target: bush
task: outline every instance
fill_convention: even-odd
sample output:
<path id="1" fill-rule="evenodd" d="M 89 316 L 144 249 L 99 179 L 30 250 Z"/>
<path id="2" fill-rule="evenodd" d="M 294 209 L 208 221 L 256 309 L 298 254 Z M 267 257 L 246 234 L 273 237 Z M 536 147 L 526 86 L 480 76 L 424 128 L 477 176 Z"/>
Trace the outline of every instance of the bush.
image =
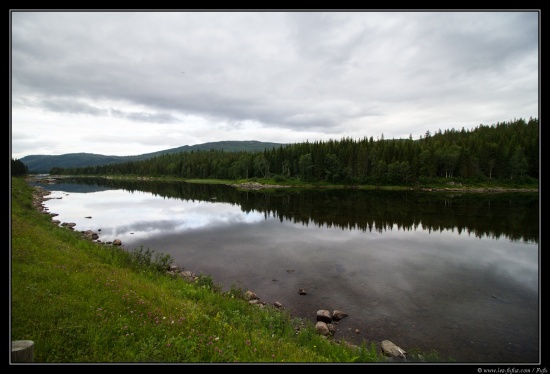
<path id="1" fill-rule="evenodd" d="M 164 273 L 170 266 L 174 262 L 170 255 L 166 254 L 157 253 L 153 250 L 147 249 L 144 251 L 142 246 L 140 249 L 136 249 L 130 253 L 129 260 L 131 268 L 137 271 L 151 271 L 159 273 Z M 154 259 L 152 258 L 154 253 Z"/>

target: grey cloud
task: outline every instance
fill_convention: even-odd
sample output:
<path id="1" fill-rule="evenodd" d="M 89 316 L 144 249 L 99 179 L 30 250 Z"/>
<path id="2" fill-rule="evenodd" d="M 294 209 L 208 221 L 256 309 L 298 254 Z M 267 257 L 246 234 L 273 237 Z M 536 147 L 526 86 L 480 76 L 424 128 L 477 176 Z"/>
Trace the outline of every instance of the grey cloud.
<path id="1" fill-rule="evenodd" d="M 103 115 L 141 122 L 178 124 L 180 118 L 190 114 L 218 124 L 252 121 L 262 128 L 278 127 L 298 132 L 345 133 L 347 124 L 375 117 L 391 122 L 427 109 L 443 121 L 469 121 L 475 117 L 475 126 L 485 118 L 503 121 L 537 107 L 538 12 L 173 12 L 13 12 L 12 17 L 12 101 L 18 108 L 43 102 L 46 111 Z M 451 115 L 442 103 L 458 108 Z M 468 117 L 450 118 L 468 112 Z M 515 91 L 519 98 L 510 97 Z"/>
<path id="2" fill-rule="evenodd" d="M 168 113 L 155 113 L 135 112 L 127 113 L 114 109 L 109 110 L 109 112 L 112 116 L 138 122 L 161 123 L 178 123 L 179 121 L 176 117 Z"/>
<path id="3" fill-rule="evenodd" d="M 62 113 L 79 114 L 94 116 L 110 116 L 137 122 L 154 123 L 178 123 L 179 121 L 177 117 L 169 113 L 127 112 L 111 108 L 105 109 L 99 108 L 95 106 L 65 98 L 55 100 L 51 99 L 47 100 L 42 100 L 36 103 L 32 104 L 32 106 L 41 107 L 49 111 Z"/>
<path id="4" fill-rule="evenodd" d="M 293 127 L 312 126 L 316 128 L 333 127 L 339 123 L 330 116 L 319 114 L 317 103 L 312 106 L 308 101 L 321 103 L 332 97 L 334 91 L 342 91 L 346 88 L 325 86 L 335 78 L 323 78 L 335 71 L 326 72 L 321 70 L 308 72 L 308 62 L 282 56 L 282 66 L 271 66 L 264 56 L 247 54 L 243 46 L 254 45 L 254 38 L 247 42 L 235 41 L 223 34 L 202 34 L 198 32 L 195 38 L 200 39 L 204 48 L 185 56 L 185 52 L 181 52 L 183 62 L 188 56 L 191 62 L 200 58 L 207 58 L 199 65 L 195 64 L 197 71 L 172 65 L 161 59 L 167 52 L 163 50 L 153 51 L 146 38 L 143 51 L 136 47 L 140 42 L 135 42 L 120 47 L 124 54 L 109 46 L 110 41 L 106 39 L 103 46 L 96 41 L 83 42 L 87 49 L 81 54 L 78 45 L 72 43 L 66 46 L 69 52 L 57 51 L 59 59 L 54 61 L 54 67 L 63 61 L 64 70 L 51 68 L 45 73 L 41 71 L 29 71 L 29 79 L 18 78 L 22 84 L 35 86 L 33 90 L 41 90 L 58 95 L 82 95 L 89 99 L 98 98 L 129 99 L 138 104 L 170 110 L 181 110 L 192 114 L 205 115 L 222 119 L 243 120 L 253 120 L 263 123 Z M 316 76 L 317 84 L 309 84 L 312 74 Z M 345 112 L 331 115 L 338 118 L 345 117 Z M 315 100 L 321 90 L 325 96 Z M 242 30 L 235 28 L 234 34 L 241 34 Z M 78 60 L 78 56 L 85 57 L 89 60 Z M 239 64 L 249 64 L 251 68 L 246 68 Z M 142 116 L 156 120 L 156 116 Z M 297 80 L 303 82 L 296 87 Z M 334 49 L 332 55 L 339 55 Z M 328 15 L 321 16 L 330 20 Z M 248 58 L 241 58 L 240 53 Z M 133 58 L 139 62 L 132 63 Z M 183 69 L 188 71 L 181 75 Z M 141 117 L 136 114 L 130 117 Z"/>
<path id="5" fill-rule="evenodd" d="M 40 101 L 39 105 L 47 110 L 56 112 L 67 113 L 76 114 L 74 113 L 83 114 L 97 116 L 103 116 L 108 114 L 108 110 L 101 109 L 91 105 L 86 104 L 66 98 L 55 100 L 44 100 Z"/>

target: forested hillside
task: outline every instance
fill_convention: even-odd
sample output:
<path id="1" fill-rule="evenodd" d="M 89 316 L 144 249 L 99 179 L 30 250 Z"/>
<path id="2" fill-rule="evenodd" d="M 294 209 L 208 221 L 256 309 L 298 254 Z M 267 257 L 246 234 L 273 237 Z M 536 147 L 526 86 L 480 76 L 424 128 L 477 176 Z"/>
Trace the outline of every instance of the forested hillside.
<path id="1" fill-rule="evenodd" d="M 432 134 L 428 132 L 419 140 L 407 139 L 380 139 L 375 141 L 373 137 L 356 140 L 348 138 L 336 140 L 298 143 L 274 147 L 259 153 L 209 150 L 160 155 L 147 160 L 81 168 L 56 168 L 51 170 L 51 174 L 169 176 L 184 178 L 207 178 L 230 179 L 271 178 L 282 180 L 296 178 L 306 182 L 320 182 L 354 184 L 385 184 L 408 185 L 436 178 L 456 178 L 472 180 L 520 180 L 531 181 L 539 179 L 539 120 L 531 118 L 527 122 L 523 119 L 489 125 L 481 125 L 471 130 L 446 130 Z"/>
<path id="2" fill-rule="evenodd" d="M 52 168 L 78 168 L 90 166 L 146 160 L 158 156 L 165 154 L 170 154 L 200 150 L 221 150 L 233 152 L 237 151 L 256 152 L 260 152 L 267 148 L 282 145 L 278 143 L 264 142 L 254 141 L 219 141 L 193 145 L 187 145 L 155 152 L 131 156 L 117 156 L 88 153 L 75 153 L 59 155 L 33 155 L 25 156 L 19 160 L 27 166 L 29 173 L 49 173 Z"/>

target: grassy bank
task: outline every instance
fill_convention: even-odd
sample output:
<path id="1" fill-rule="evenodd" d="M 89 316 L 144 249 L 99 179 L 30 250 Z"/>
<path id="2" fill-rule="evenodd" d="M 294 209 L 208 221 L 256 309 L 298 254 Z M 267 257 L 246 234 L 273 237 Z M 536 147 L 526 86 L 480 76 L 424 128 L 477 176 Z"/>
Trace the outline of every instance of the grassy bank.
<path id="1" fill-rule="evenodd" d="M 427 179 L 413 185 L 384 185 L 362 184 L 333 184 L 326 182 L 308 183 L 295 178 L 284 178 L 279 176 L 275 178 L 254 178 L 235 180 L 213 179 L 214 178 L 202 179 L 188 179 L 166 176 L 154 176 L 142 177 L 134 175 L 112 175 L 100 176 L 92 175 L 86 176 L 74 176 L 77 177 L 102 177 L 110 179 L 125 180 L 159 181 L 166 182 L 178 182 L 209 184 L 221 184 L 236 185 L 250 183 L 257 183 L 266 186 L 283 186 L 297 188 L 327 188 L 342 189 L 348 188 L 370 190 L 411 191 L 409 190 L 426 191 L 480 192 L 503 192 L 508 191 L 531 192 L 538 192 L 539 188 L 538 180 L 531 179 L 527 180 L 493 180 L 489 179 L 479 180 L 466 180 L 459 178 L 433 178 Z M 61 178 L 72 177 L 67 175 L 53 175 L 50 177 Z"/>
<path id="2" fill-rule="evenodd" d="M 289 313 L 267 305 L 262 308 L 245 300 L 241 289 L 222 292 L 209 276 L 200 276 L 196 282 L 189 282 L 180 277 L 169 276 L 166 271 L 170 258 L 142 248 L 130 251 L 85 240 L 80 233 L 52 224 L 50 216 L 33 208 L 33 188 L 21 178 L 11 178 L 11 340 L 30 340 L 34 342 L 34 362 L 49 363 L 136 363 L 144 362 L 189 363 L 262 363 L 385 362 L 378 345 L 374 342 L 358 348 L 324 338 L 316 333 L 311 322 L 291 318 Z M 424 359 L 438 361 L 437 355 L 424 355 Z"/>

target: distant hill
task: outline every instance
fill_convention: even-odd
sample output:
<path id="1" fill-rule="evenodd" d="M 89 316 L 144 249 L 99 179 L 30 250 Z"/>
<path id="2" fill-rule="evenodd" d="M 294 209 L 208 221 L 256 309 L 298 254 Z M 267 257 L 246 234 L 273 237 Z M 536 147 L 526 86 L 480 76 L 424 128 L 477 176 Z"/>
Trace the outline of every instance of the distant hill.
<path id="1" fill-rule="evenodd" d="M 75 153 L 59 155 L 32 155 L 26 156 L 20 159 L 28 168 L 29 173 L 48 173 L 54 167 L 68 168 L 75 167 L 80 167 L 146 160 L 160 155 L 202 150 L 220 150 L 232 152 L 237 152 L 241 151 L 250 152 L 262 152 L 267 149 L 277 148 L 286 144 L 255 141 L 220 141 L 218 142 L 211 142 L 189 146 L 188 145 L 156 152 L 132 156 L 110 156 L 88 153 Z"/>

